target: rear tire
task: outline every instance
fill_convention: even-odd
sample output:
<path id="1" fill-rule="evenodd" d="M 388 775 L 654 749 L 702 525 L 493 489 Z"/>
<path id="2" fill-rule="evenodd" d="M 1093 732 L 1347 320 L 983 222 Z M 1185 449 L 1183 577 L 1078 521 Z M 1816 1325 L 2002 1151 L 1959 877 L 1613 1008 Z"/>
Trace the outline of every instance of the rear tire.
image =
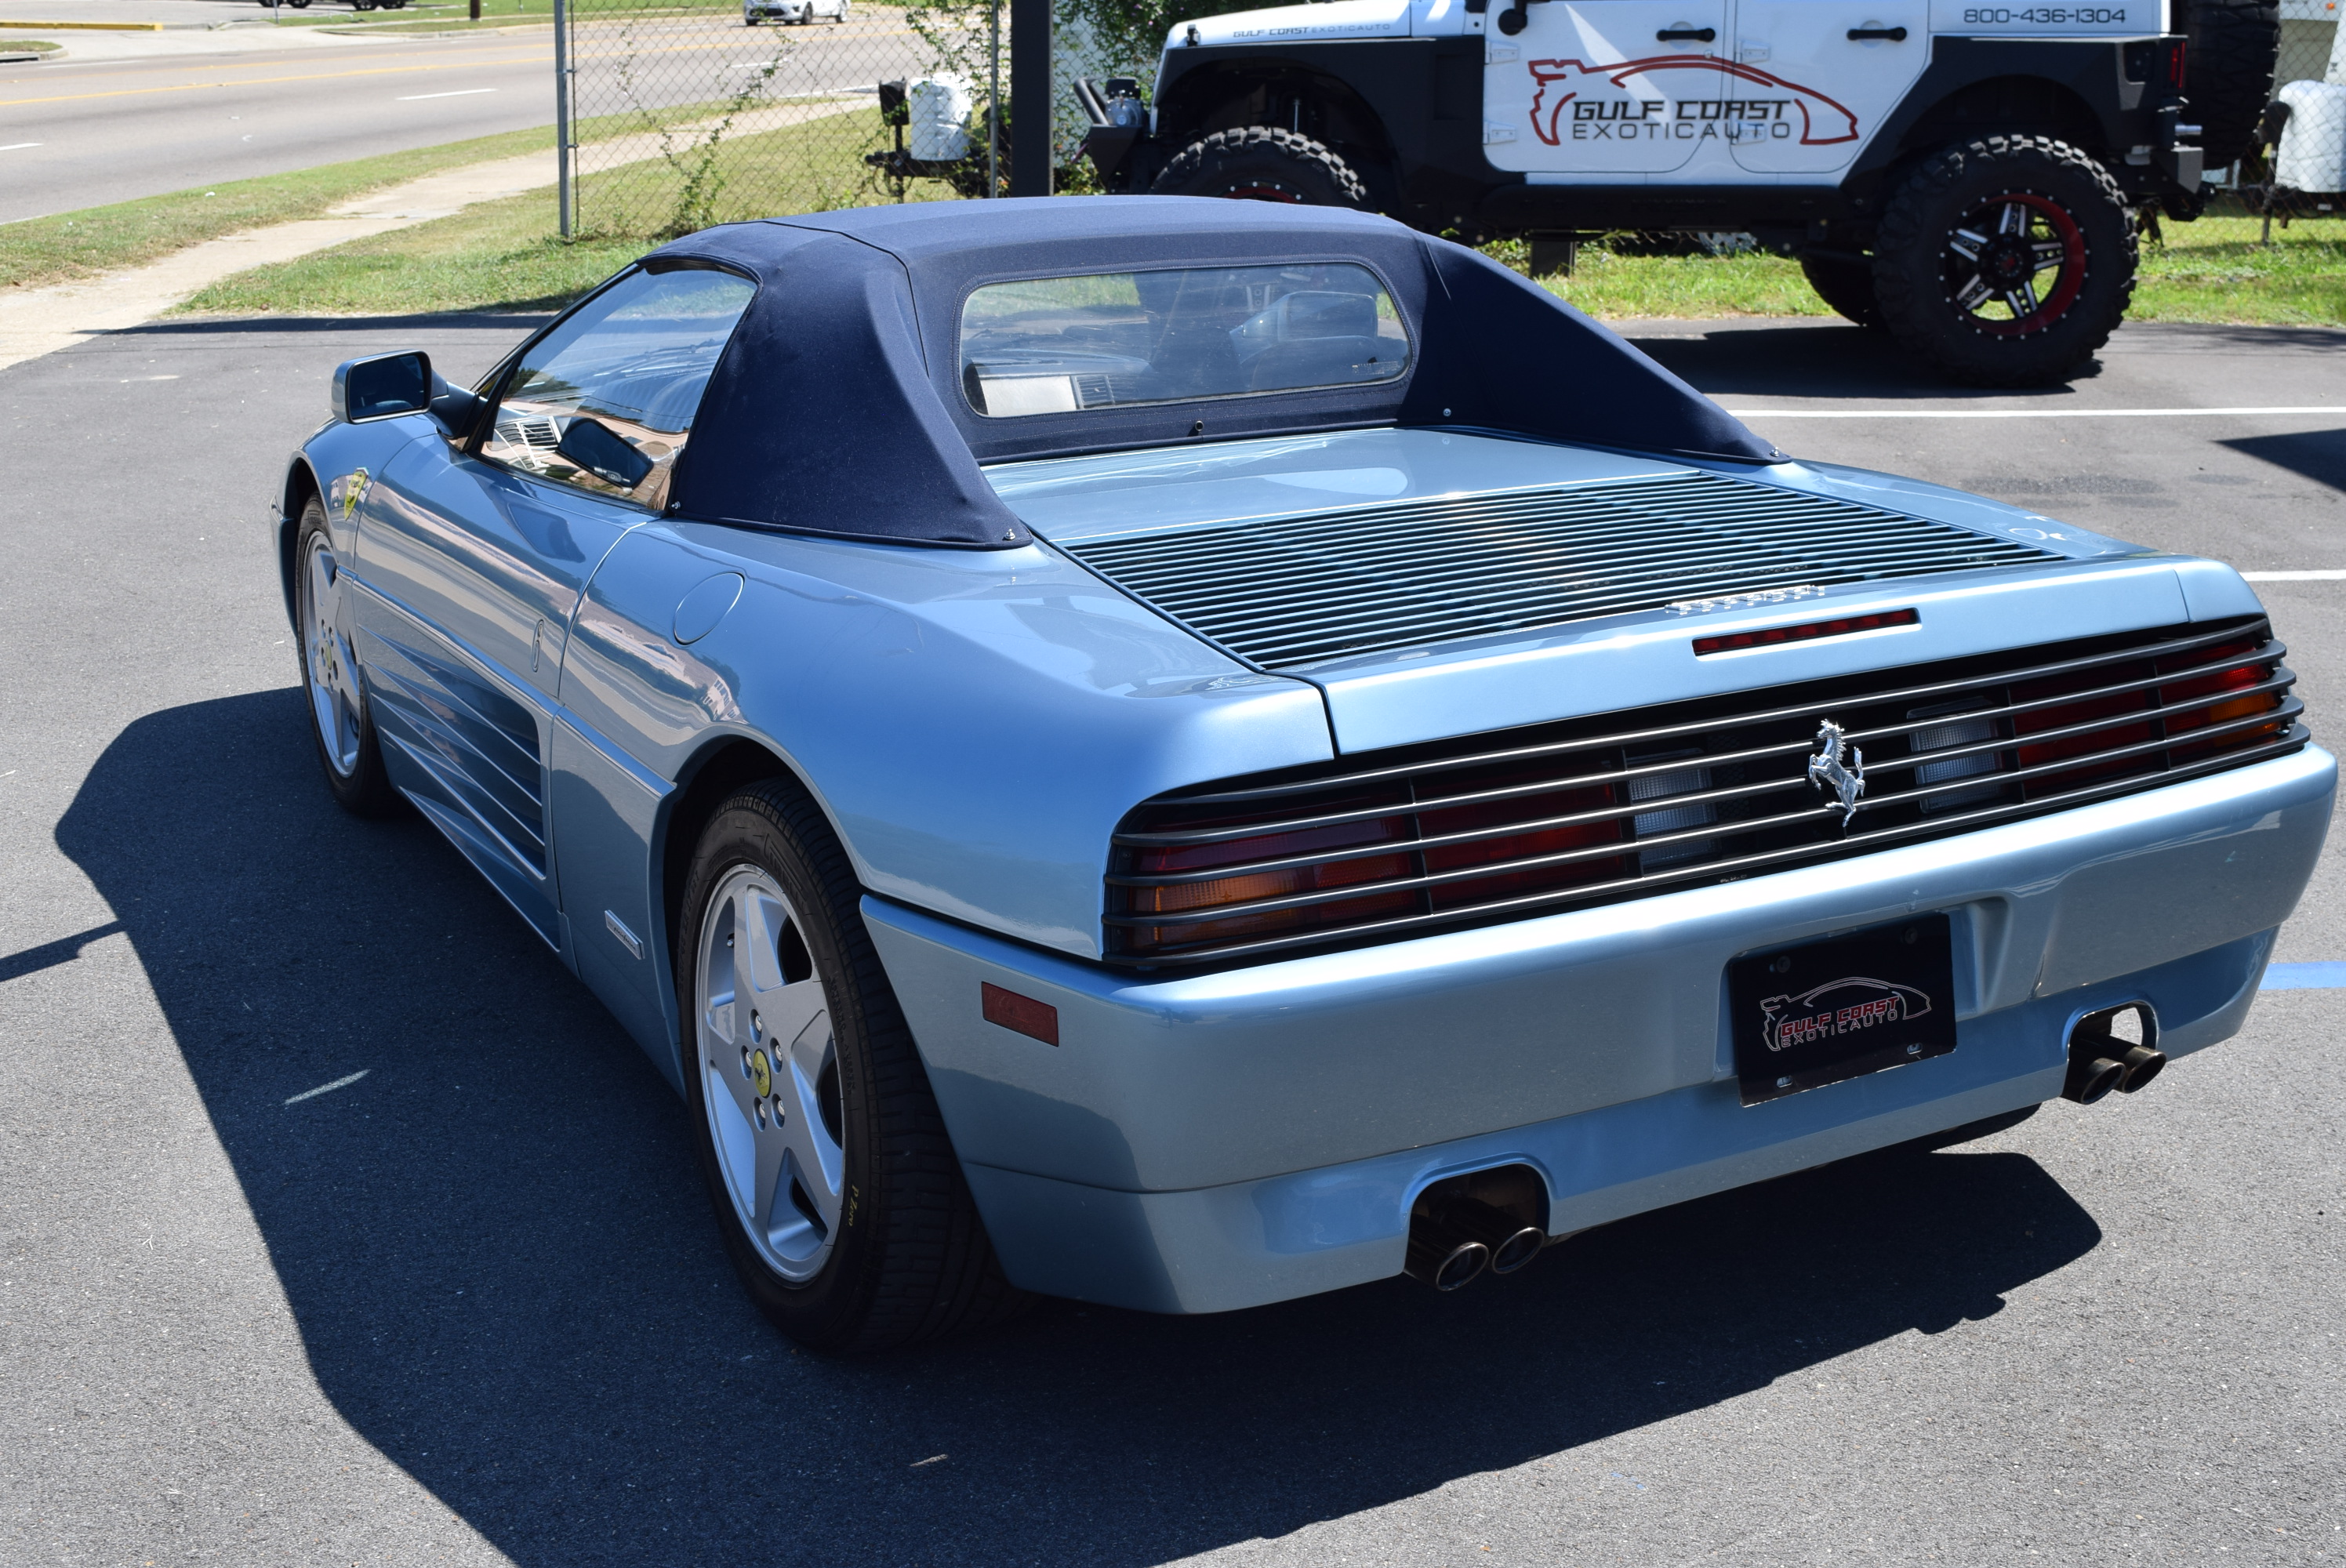
<path id="1" fill-rule="evenodd" d="M 1361 180 L 1341 158 L 1320 142 L 1289 130 L 1256 126 L 1216 132 L 1190 145 L 1172 158 L 1151 187 L 1151 194 L 1191 195 L 1357 209 L 1365 206 L 1368 195 Z"/>
<path id="2" fill-rule="evenodd" d="M 2123 321 L 2134 285 L 2138 253 L 2133 216 L 2107 169 L 2076 148 L 2044 137 L 1995 136 L 1942 150 L 1917 167 L 1890 201 L 1876 235 L 1872 279 L 1882 321 L 1897 339 L 1957 381 L 1986 386 L 2042 386 L 2076 374 Z"/>
<path id="3" fill-rule="evenodd" d="M 1006 1283 L 991 1249 L 910 1033 L 861 918 L 861 891 L 821 811 L 791 781 L 778 779 L 750 787 L 723 802 L 700 834 L 686 888 L 676 958 L 689 1123 L 727 1250 L 751 1298 L 780 1331 L 814 1349 L 847 1354 L 882 1350 L 1003 1319 L 1032 1299 Z"/>
<path id="4" fill-rule="evenodd" d="M 2257 127 L 2273 89 L 2280 37 L 2279 7 L 2270 0 L 2188 0 L 2186 25 L 2186 117 L 2202 127 L 2199 140 L 2206 168 L 2211 171 L 2233 164 L 2257 146 Z"/>
<path id="5" fill-rule="evenodd" d="M 1825 304 L 1848 320 L 1863 327 L 1879 329 L 1883 325 L 1870 261 L 1864 260 L 1802 254 L 1800 261 L 1808 281 Z"/>

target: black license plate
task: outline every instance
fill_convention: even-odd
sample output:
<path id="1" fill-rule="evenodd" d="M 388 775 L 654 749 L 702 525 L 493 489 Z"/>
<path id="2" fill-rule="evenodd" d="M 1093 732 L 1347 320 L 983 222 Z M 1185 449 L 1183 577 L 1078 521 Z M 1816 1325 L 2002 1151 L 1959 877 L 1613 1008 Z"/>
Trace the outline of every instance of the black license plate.
<path id="1" fill-rule="evenodd" d="M 1950 919 L 1933 914 L 1732 962 L 1728 975 L 1736 1063 L 1742 1103 L 1748 1106 L 1887 1068 L 1948 1054 L 1955 1048 Z"/>

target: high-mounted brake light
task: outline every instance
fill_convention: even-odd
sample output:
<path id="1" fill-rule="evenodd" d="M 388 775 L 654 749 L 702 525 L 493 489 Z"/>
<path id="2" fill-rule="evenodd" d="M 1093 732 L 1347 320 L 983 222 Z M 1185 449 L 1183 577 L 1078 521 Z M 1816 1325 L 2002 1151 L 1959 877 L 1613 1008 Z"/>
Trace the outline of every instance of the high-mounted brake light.
<path id="1" fill-rule="evenodd" d="M 1896 610 L 1695 639 L 1692 649 L 1698 657 L 1854 634 L 1893 626 L 1919 625 L 1919 614 L 1913 607 Z"/>

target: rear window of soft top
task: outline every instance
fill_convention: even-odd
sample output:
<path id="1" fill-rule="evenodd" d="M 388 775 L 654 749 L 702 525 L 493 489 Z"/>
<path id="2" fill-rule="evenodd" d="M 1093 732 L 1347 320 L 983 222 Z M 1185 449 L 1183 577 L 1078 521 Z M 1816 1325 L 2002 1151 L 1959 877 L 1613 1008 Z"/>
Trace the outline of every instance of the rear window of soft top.
<path id="1" fill-rule="evenodd" d="M 960 330 L 961 379 L 970 406 L 982 416 L 1005 417 L 1326 388 L 1394 380 L 1407 372 L 1411 345 L 1398 310 L 1374 273 L 1357 263 L 1312 263 L 1096 273 L 990 284 L 974 290 L 964 301 Z"/>

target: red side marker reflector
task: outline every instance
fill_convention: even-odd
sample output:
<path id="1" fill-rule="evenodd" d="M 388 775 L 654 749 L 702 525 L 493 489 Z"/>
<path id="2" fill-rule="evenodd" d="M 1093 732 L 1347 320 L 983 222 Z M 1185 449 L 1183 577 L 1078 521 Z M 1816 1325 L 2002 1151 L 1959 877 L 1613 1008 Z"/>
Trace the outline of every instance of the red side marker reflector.
<path id="1" fill-rule="evenodd" d="M 1060 1044 L 1057 1012 L 1053 1006 L 987 983 L 981 983 L 983 1017 L 988 1022 L 1055 1046 Z"/>
<path id="2" fill-rule="evenodd" d="M 1917 610 L 1907 608 L 1862 616 L 1694 639 L 1693 650 L 1698 657 L 1730 651 L 1774 646 L 1845 635 L 1887 627 L 1920 624 Z"/>

